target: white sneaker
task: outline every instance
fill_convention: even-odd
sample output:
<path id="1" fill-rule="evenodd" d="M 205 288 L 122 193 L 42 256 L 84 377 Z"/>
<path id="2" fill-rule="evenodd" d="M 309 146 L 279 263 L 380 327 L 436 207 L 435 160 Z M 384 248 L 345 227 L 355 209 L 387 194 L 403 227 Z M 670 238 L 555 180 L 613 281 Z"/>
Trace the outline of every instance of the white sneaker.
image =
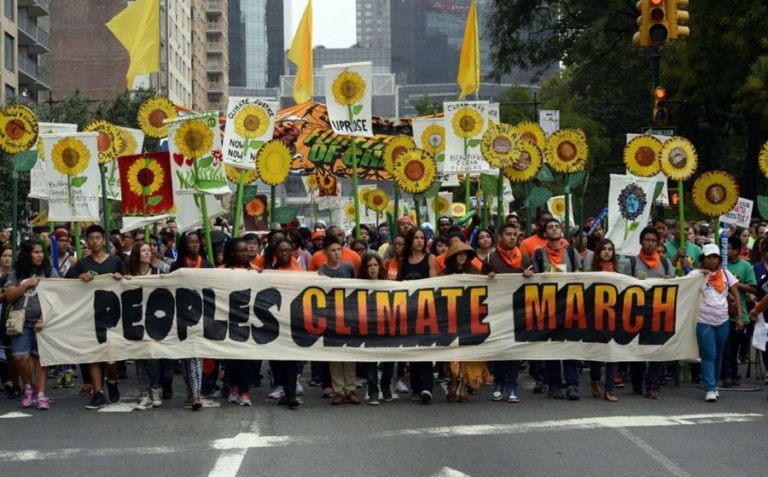
<path id="1" fill-rule="evenodd" d="M 407 386 L 402 380 L 398 380 L 396 384 L 396 391 L 399 393 L 407 393 L 410 391 L 409 390 Z"/>
<path id="2" fill-rule="evenodd" d="M 298 381 L 297 380 L 296 389 L 296 394 L 299 395 L 303 395 L 304 393 L 304 389 L 300 382 Z"/>
<path id="3" fill-rule="evenodd" d="M 139 399 L 139 400 L 138 404 L 133 408 L 136 410 L 146 410 L 152 407 L 152 401 L 148 394 L 146 393 L 142 393 Z"/>
<path id="4" fill-rule="evenodd" d="M 520 401 L 516 391 L 512 390 L 508 392 L 507 397 L 507 402 L 512 403 L 519 403 Z"/>
<path id="5" fill-rule="evenodd" d="M 229 396 L 228 394 L 227 402 L 230 403 L 237 404 L 239 399 L 239 396 L 237 392 L 230 391 Z"/>
<path id="6" fill-rule="evenodd" d="M 717 400 L 717 395 L 716 391 L 707 391 L 705 395 L 705 401 L 708 402 L 716 402 Z"/>
<path id="7" fill-rule="evenodd" d="M 237 395 L 237 404 L 241 406 L 249 407 L 253 404 L 252 403 L 248 394 L 245 393 Z"/>
<path id="8" fill-rule="evenodd" d="M 503 399 L 503 395 L 501 391 L 500 390 L 496 390 L 494 391 L 493 392 L 491 398 L 494 401 L 500 401 Z"/>
<path id="9" fill-rule="evenodd" d="M 277 385 L 273 390 L 268 396 L 269 401 L 270 400 L 278 400 L 284 396 L 285 394 L 284 389 L 282 385 Z"/>
<path id="10" fill-rule="evenodd" d="M 152 403 L 152 407 L 153 407 L 157 408 L 162 406 L 162 391 L 161 389 L 151 388 L 150 391 L 149 395 Z"/>

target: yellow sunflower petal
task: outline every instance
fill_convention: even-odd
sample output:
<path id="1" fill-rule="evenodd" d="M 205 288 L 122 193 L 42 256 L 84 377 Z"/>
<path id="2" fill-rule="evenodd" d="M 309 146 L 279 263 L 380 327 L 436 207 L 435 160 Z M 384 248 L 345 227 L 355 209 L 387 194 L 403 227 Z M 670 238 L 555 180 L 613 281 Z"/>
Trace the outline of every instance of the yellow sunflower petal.
<path id="1" fill-rule="evenodd" d="M 474 108 L 467 106 L 460 108 L 454 115 L 451 123 L 456 136 L 467 139 L 472 138 L 480 134 L 483 128 L 483 118 L 479 111 Z"/>
<path id="2" fill-rule="evenodd" d="M 22 105 L 14 104 L 6 107 L 0 116 L 0 149 L 9 154 L 16 154 L 30 149 L 36 144 L 38 137 L 39 127 L 36 115 L 30 108 Z"/>
<path id="3" fill-rule="evenodd" d="M 431 154 L 435 156 L 445 151 L 445 128 L 442 126 L 437 124 L 433 124 L 424 129 L 421 135 L 422 148 Z"/>
<path id="4" fill-rule="evenodd" d="M 83 130 L 87 132 L 98 132 L 98 138 L 97 142 L 98 146 L 98 157 L 99 163 L 104 164 L 114 161 L 121 153 L 124 147 L 123 139 L 118 128 L 113 124 L 107 121 L 100 120 L 90 122 L 84 126 Z"/>
<path id="5" fill-rule="evenodd" d="M 282 184 L 287 179 L 291 169 L 291 155 L 290 151 L 280 139 L 274 139 L 269 141 L 259 149 L 256 159 L 256 170 L 260 179 L 266 184 L 272 186 L 276 186 Z"/>
<path id="6" fill-rule="evenodd" d="M 130 191 L 138 196 L 149 196 L 160 190 L 165 179 L 165 172 L 156 160 L 149 158 L 145 158 L 136 160 L 129 169 L 127 175 Z"/>
<path id="7" fill-rule="evenodd" d="M 762 147 L 759 154 L 758 159 L 758 164 L 761 171 L 765 177 L 768 177 L 768 141 Z"/>
<path id="8" fill-rule="evenodd" d="M 562 129 L 555 132 L 547 139 L 546 154 L 547 164 L 553 171 L 561 173 L 571 173 L 583 170 L 587 160 L 589 152 L 588 146 L 584 134 L 580 130 L 572 129 Z"/>
<path id="9" fill-rule="evenodd" d="M 214 139 L 213 131 L 205 122 L 199 119 L 191 119 L 185 121 L 179 126 L 174 135 L 174 141 L 178 150 L 186 157 L 198 159 L 208 153 L 213 145 Z"/>
<path id="10" fill-rule="evenodd" d="M 254 104 L 248 104 L 240 109 L 234 118 L 235 126 L 235 130 L 238 135 L 247 139 L 255 139 L 260 137 L 266 133 L 269 126 L 269 114 L 262 108 Z"/>
<path id="11" fill-rule="evenodd" d="M 454 202 L 450 208 L 451 215 L 455 218 L 460 218 L 466 215 L 467 211 L 465 203 Z"/>
<path id="12" fill-rule="evenodd" d="M 625 147 L 623 153 L 623 159 L 630 173 L 640 177 L 650 177 L 658 174 L 661 168 L 658 158 L 662 145 L 661 141 L 650 135 L 641 135 L 632 139 Z"/>
<path id="13" fill-rule="evenodd" d="M 511 165 L 503 169 L 504 175 L 513 183 L 522 183 L 533 179 L 538 174 L 542 167 L 543 163 L 543 156 L 541 150 L 533 143 L 526 140 L 520 141 L 521 149 L 521 157 Z"/>
<path id="14" fill-rule="evenodd" d="M 136 154 L 140 153 L 139 146 L 134 136 L 131 132 L 126 129 L 117 127 L 122 140 L 122 147 L 119 156 Z"/>
<path id="15" fill-rule="evenodd" d="M 387 194 L 384 190 L 378 188 L 373 190 L 372 190 L 368 198 L 368 202 L 369 208 L 375 211 L 379 212 L 384 211 L 387 207 L 389 203 L 389 198 Z"/>
<path id="16" fill-rule="evenodd" d="M 662 147 L 659 153 L 661 168 L 667 177 L 673 180 L 684 181 L 691 177 L 697 168 L 698 159 L 696 151 L 692 143 L 683 137 L 677 136 L 673 136 L 663 143 Z"/>
<path id="17" fill-rule="evenodd" d="M 699 211 L 708 216 L 713 217 L 718 217 L 730 211 L 736 204 L 739 198 L 739 188 L 736 179 L 731 175 L 723 171 L 708 171 L 699 176 L 694 183 L 692 192 L 694 204 Z"/>
<path id="18" fill-rule="evenodd" d="M 436 177 L 437 173 L 437 166 L 433 156 L 424 150 L 416 148 L 411 148 L 399 156 L 395 161 L 393 175 L 394 179 L 397 184 L 403 191 L 415 194 L 424 192 L 430 188 Z"/>
<path id="19" fill-rule="evenodd" d="M 546 136 L 544 131 L 538 123 L 529 121 L 517 123 L 516 127 L 522 140 L 526 140 L 536 145 L 541 149 L 544 149 L 546 145 Z"/>
<path id="20" fill-rule="evenodd" d="M 72 137 L 66 137 L 57 141 L 54 145 L 51 152 L 51 159 L 55 169 L 62 174 L 72 177 L 76 176 L 82 172 L 87 168 L 90 158 L 90 153 L 86 144 L 79 139 Z"/>
<path id="21" fill-rule="evenodd" d="M 503 168 L 518 160 L 521 152 L 519 136 L 516 128 L 508 124 L 501 123 L 487 129 L 482 138 L 480 145 L 482 154 L 485 160 L 492 166 L 496 168 Z"/>
<path id="22" fill-rule="evenodd" d="M 384 168 L 388 173 L 392 174 L 394 170 L 394 164 L 397 157 L 408 149 L 416 148 L 416 146 L 412 138 L 406 135 L 401 134 L 392 137 L 383 150 L 383 156 L 382 156 Z"/>
<path id="23" fill-rule="evenodd" d="M 263 200 L 259 197 L 255 197 L 245 205 L 245 211 L 249 216 L 256 217 L 260 217 L 264 215 L 266 211 L 266 205 Z"/>
<path id="24" fill-rule="evenodd" d="M 232 167 L 233 166 L 226 165 L 225 169 L 227 178 L 229 182 L 235 184 L 239 184 L 240 175 L 240 171 L 245 170 L 244 185 L 248 185 L 253 183 L 258 180 L 258 175 L 255 169 L 254 170 L 244 169 L 240 169 Z"/>
<path id="25" fill-rule="evenodd" d="M 158 98 L 151 98 L 143 102 L 139 109 L 137 116 L 138 122 L 141 129 L 147 136 L 160 139 L 168 136 L 168 126 L 164 121 L 178 118 L 178 113 L 173 103 L 167 98 L 156 97 Z"/>
<path id="26" fill-rule="evenodd" d="M 332 90 L 335 101 L 342 106 L 351 106 L 357 104 L 364 96 L 366 88 L 366 84 L 363 78 L 358 73 L 348 70 L 339 74 L 335 79 L 332 86 Z"/>
<path id="27" fill-rule="evenodd" d="M 344 213 L 346 217 L 351 219 L 355 217 L 355 207 L 353 202 L 349 202 L 344 208 Z"/>
<path id="28" fill-rule="evenodd" d="M 360 200 L 364 205 L 368 206 L 368 202 L 370 197 L 370 193 L 374 190 L 370 188 L 365 188 L 360 191 Z"/>
<path id="29" fill-rule="evenodd" d="M 439 215 L 443 216 L 448 213 L 450 207 L 450 203 L 449 202 L 445 197 L 440 197 L 439 195 L 438 199 L 438 203 Z"/>

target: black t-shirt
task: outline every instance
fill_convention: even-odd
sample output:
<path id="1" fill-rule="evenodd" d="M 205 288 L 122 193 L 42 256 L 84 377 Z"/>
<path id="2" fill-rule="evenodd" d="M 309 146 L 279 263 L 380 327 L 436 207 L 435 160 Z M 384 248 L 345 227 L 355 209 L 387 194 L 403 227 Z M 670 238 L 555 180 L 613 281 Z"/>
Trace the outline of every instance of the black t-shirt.
<path id="1" fill-rule="evenodd" d="M 97 275 L 108 274 L 116 274 L 114 273 L 124 274 L 124 264 L 118 257 L 109 255 L 107 259 L 100 263 L 96 261 L 90 256 L 84 258 L 80 260 L 72 267 L 68 271 L 65 278 L 77 278 L 82 274 L 88 272 L 92 272 Z"/>

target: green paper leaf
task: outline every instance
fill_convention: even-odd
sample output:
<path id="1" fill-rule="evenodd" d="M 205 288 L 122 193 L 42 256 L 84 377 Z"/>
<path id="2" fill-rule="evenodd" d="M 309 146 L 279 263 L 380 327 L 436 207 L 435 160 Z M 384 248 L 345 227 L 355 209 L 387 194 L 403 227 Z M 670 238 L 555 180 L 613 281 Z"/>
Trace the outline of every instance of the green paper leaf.
<path id="1" fill-rule="evenodd" d="M 216 189 L 220 188 L 226 185 L 226 182 L 211 180 L 200 180 L 194 183 L 194 188 L 202 192 L 205 192 L 209 190 Z"/>
<path id="2" fill-rule="evenodd" d="M 363 105 L 361 104 L 359 104 L 352 107 L 352 114 L 355 115 L 359 115 L 363 108 Z"/>
<path id="3" fill-rule="evenodd" d="M 423 193 L 424 197 L 429 198 L 435 197 L 439 192 L 441 186 L 441 182 L 439 181 L 434 181 L 430 188 L 426 191 Z"/>
<path id="4" fill-rule="evenodd" d="M 213 161 L 213 157 L 212 156 L 209 156 L 202 158 L 199 160 L 198 167 L 201 168 L 208 168 L 212 165 Z"/>
<path id="5" fill-rule="evenodd" d="M 299 209 L 289 206 L 281 206 L 274 209 L 274 215 L 271 219 L 271 223 L 278 223 L 283 224 L 291 222 L 297 215 Z"/>
<path id="6" fill-rule="evenodd" d="M 159 204 L 163 199 L 163 195 L 154 195 L 156 196 L 152 196 L 147 200 L 147 204 L 150 206 L 155 206 Z"/>
<path id="7" fill-rule="evenodd" d="M 665 185 L 663 181 L 658 181 L 656 183 L 653 195 L 653 199 L 652 202 L 655 202 L 660 196 L 663 190 L 664 185 Z"/>
<path id="8" fill-rule="evenodd" d="M 253 185 L 244 186 L 243 193 L 243 204 L 246 204 L 250 202 L 255 198 L 258 193 L 258 187 Z"/>
<path id="9" fill-rule="evenodd" d="M 481 174 L 479 179 L 483 194 L 496 197 L 498 196 L 498 176 L 496 175 Z"/>
<path id="10" fill-rule="evenodd" d="M 764 196 L 758 195 L 757 198 L 758 212 L 759 210 L 760 215 L 764 220 L 768 220 L 768 196 Z"/>
<path id="11" fill-rule="evenodd" d="M 445 158 L 445 154 L 444 153 L 440 153 L 435 156 L 435 160 L 438 162 L 444 162 Z"/>
<path id="12" fill-rule="evenodd" d="M 248 147 L 249 148 L 255 150 L 257 150 L 266 142 L 256 139 L 249 142 Z"/>
<path id="13" fill-rule="evenodd" d="M 544 164 L 538 174 L 536 178 L 538 180 L 541 182 L 554 182 L 554 177 L 549 167 L 545 164 Z"/>
<path id="14" fill-rule="evenodd" d="M 635 230 L 640 226 L 639 222 L 632 222 L 629 227 L 627 231 L 631 232 Z"/>
<path id="15" fill-rule="evenodd" d="M 457 224 L 460 226 L 464 226 L 468 225 L 471 221 L 472 217 L 473 217 L 477 214 L 477 210 L 470 210 L 469 212 L 459 219 L 457 220 Z"/>
<path id="16" fill-rule="evenodd" d="M 471 139 L 469 140 L 468 140 L 467 144 L 469 148 L 473 148 L 479 146 L 481 142 L 481 140 L 479 139 Z"/>
<path id="17" fill-rule="evenodd" d="M 542 206 L 553 196 L 553 193 L 548 189 L 541 187 L 537 187 L 532 189 L 528 198 L 528 202 L 531 208 L 536 208 Z"/>
<path id="18" fill-rule="evenodd" d="M 571 190 L 575 190 L 579 188 L 583 182 L 586 176 L 586 171 L 581 171 L 577 172 L 569 175 L 567 182 Z"/>
<path id="19" fill-rule="evenodd" d="M 13 166 L 17 172 L 26 172 L 32 169 L 37 161 L 38 157 L 37 150 L 29 150 L 17 154 L 12 157 Z"/>
<path id="20" fill-rule="evenodd" d="M 77 188 L 79 188 L 86 183 L 87 179 L 87 176 L 78 176 L 80 177 L 75 177 L 71 179 L 71 186 Z"/>

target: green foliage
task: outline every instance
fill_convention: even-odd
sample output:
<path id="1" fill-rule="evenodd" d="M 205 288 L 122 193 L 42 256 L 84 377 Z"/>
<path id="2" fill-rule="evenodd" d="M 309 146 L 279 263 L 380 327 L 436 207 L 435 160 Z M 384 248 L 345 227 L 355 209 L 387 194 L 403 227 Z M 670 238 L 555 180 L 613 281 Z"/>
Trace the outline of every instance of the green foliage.
<path id="1" fill-rule="evenodd" d="M 420 99 L 414 101 L 413 106 L 416 112 L 416 116 L 428 116 L 438 114 L 442 112 L 442 104 L 438 102 L 432 100 L 429 95 L 425 95 Z"/>

